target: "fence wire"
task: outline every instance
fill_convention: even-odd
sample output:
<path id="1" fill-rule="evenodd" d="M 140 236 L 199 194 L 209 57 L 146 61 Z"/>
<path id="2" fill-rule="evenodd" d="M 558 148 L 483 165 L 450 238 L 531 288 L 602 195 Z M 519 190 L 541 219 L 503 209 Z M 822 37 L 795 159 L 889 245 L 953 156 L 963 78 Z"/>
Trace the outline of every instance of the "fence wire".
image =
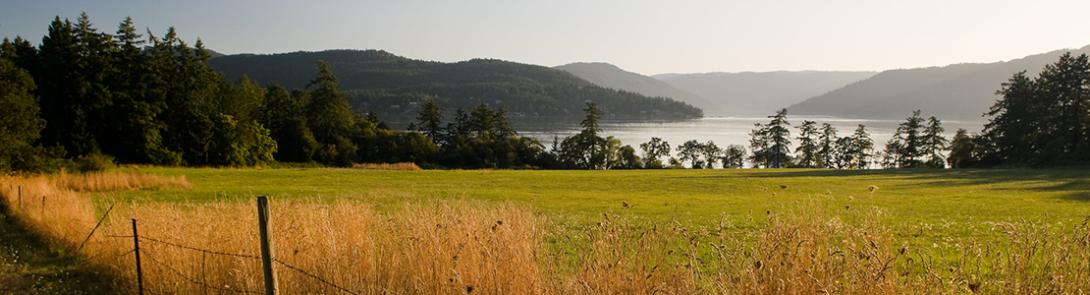
<path id="1" fill-rule="evenodd" d="M 247 254 L 231 253 L 200 248 L 184 245 L 163 240 L 139 235 L 138 239 L 172 247 L 201 253 L 210 255 L 225 256 L 261 260 L 260 256 Z M 329 280 L 318 275 L 309 272 L 299 267 L 274 258 L 274 262 L 288 269 L 317 281 L 328 286 L 349 294 L 358 295 L 359 293 L 339 285 L 333 283 Z M 149 256 L 148 259 L 170 270 L 184 279 L 192 283 L 211 289 L 223 291 L 229 291 L 237 293 L 248 293 L 261 294 L 261 292 L 245 290 L 237 290 L 213 286 L 193 279 L 185 275 L 180 271 L 160 262 Z M 133 235 L 106 235 L 106 237 L 117 238 L 133 238 Z M 140 249 L 142 254 L 148 251 L 145 249 Z M 128 254 L 134 252 L 134 250 L 130 250 L 124 254 Z"/>
<path id="2" fill-rule="evenodd" d="M 224 291 L 243 294 L 263 294 L 263 292 L 258 291 L 244 290 L 220 287 L 208 284 L 197 280 L 185 275 L 184 273 L 172 267 L 165 263 L 160 262 L 151 255 L 146 255 L 142 258 L 146 258 L 150 261 L 162 267 L 167 269 L 186 280 L 192 283 L 203 287 L 207 289 L 211 289 L 219 291 Z"/>

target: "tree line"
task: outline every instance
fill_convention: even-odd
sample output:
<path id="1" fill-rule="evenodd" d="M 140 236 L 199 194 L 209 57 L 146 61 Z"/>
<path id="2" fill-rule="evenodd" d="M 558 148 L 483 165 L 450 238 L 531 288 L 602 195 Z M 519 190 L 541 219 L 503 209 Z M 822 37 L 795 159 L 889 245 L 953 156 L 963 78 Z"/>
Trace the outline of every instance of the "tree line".
<path id="1" fill-rule="evenodd" d="M 1036 78 L 1028 76 L 1025 71 L 1015 73 L 996 93 L 1002 97 L 985 113 L 989 120 L 980 134 L 972 134 L 960 129 L 952 141 L 952 167 L 1033 166 L 1080 165 L 1090 160 L 1090 90 L 1090 61 L 1085 53 L 1077 56 L 1065 52 L 1055 63 L 1046 65 Z"/>

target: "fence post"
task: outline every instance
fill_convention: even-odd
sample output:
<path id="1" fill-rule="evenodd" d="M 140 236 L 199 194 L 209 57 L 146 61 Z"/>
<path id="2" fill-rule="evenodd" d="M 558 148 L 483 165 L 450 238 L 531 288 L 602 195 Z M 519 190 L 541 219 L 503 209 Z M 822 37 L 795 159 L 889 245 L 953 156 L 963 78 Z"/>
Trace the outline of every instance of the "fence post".
<path id="1" fill-rule="evenodd" d="M 278 294 L 277 283 L 277 278 L 272 266 L 273 262 L 272 251 L 273 247 L 272 242 L 269 238 L 269 216 L 268 201 L 265 196 L 258 196 L 257 201 L 257 205 L 262 265 L 264 276 L 265 290 L 265 294 L 270 295 Z"/>
<path id="2" fill-rule="evenodd" d="M 17 191 L 18 206 L 20 210 L 23 209 L 22 196 L 21 198 L 22 194 L 21 185 L 19 185 Z"/>
<path id="3" fill-rule="evenodd" d="M 139 244 L 139 239 L 137 227 L 137 221 L 134 217 L 132 220 L 132 228 L 134 248 L 134 252 L 136 267 L 137 288 L 138 292 L 137 294 L 142 295 L 144 294 L 142 274 L 141 260 Z"/>
<path id="4" fill-rule="evenodd" d="M 43 195 L 41 197 L 41 202 L 40 213 L 39 218 L 44 221 L 45 220 L 44 216 L 46 201 L 46 197 L 47 196 Z"/>

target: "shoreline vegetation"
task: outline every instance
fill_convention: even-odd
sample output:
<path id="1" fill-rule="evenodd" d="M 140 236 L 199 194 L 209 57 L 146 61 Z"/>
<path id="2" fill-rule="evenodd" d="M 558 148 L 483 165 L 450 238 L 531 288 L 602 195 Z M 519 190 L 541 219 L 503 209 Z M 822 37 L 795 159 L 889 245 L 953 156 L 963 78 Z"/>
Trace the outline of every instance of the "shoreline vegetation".
<path id="1" fill-rule="evenodd" d="M 884 221 L 883 209 L 870 209 L 833 213 L 809 204 L 767 215 L 762 225 L 741 230 L 725 219 L 707 227 L 678 223 L 646 223 L 623 213 L 606 213 L 587 226 L 564 227 L 524 205 L 503 202 L 487 204 L 463 200 L 414 203 L 378 210 L 365 201 L 346 199 L 318 202 L 304 198 L 272 201 L 275 255 L 285 266 L 277 265 L 282 292 L 455 294 L 480 293 L 558 294 L 644 293 L 807 294 L 823 292 L 849 294 L 947 293 L 1026 294 L 1047 292 L 1066 294 L 1090 291 L 1090 229 L 1086 222 L 1054 228 L 1031 222 L 998 222 L 984 228 L 996 239 L 960 244 L 952 252 L 906 245 L 904 237 Z M 129 171 L 73 175 L 2 177 L 2 196 L 12 215 L 58 250 L 79 255 L 81 261 L 116 277 L 115 290 L 131 290 L 134 281 L 130 217 L 139 220 L 146 289 L 159 293 L 261 291 L 261 277 L 256 234 L 256 219 L 251 201 L 159 202 L 155 201 L 117 202 L 98 230 L 87 238 L 104 211 L 94 200 L 120 190 L 187 190 L 195 187 L 188 179 Z M 15 187 L 25 196 L 45 196 L 46 203 L 26 201 L 19 207 Z"/>

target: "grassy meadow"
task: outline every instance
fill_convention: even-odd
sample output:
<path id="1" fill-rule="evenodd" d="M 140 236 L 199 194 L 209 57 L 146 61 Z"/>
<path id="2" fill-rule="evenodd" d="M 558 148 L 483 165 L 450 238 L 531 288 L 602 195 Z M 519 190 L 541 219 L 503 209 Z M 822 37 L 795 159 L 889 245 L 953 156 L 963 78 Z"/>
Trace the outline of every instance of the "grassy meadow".
<path id="1" fill-rule="evenodd" d="M 254 196 L 267 195 L 272 200 L 273 230 L 282 288 L 288 292 L 369 294 L 484 294 L 719 293 L 725 294 L 1064 293 L 1086 292 L 1090 282 L 1090 169 L 841 171 L 786 169 L 748 170 L 638 170 L 634 171 L 388 170 L 313 168 L 192 168 L 124 167 L 102 174 L 0 178 L 7 186 L 0 188 L 12 215 L 58 247 L 86 258 L 86 263 L 115 278 L 117 290 L 129 290 L 133 280 L 129 218 L 140 219 L 142 235 L 156 240 L 142 242 L 151 289 L 159 293 L 226 293 L 261 290 L 259 264 L 247 256 L 256 253 Z M 46 195 L 51 200 L 14 206 L 12 186 L 22 185 L 29 196 Z M 87 238 L 88 231 L 112 204 L 115 208 L 98 233 Z M 234 255 L 220 256 L 185 248 L 180 245 Z M 303 276 L 286 265 L 312 273 Z"/>
<path id="2" fill-rule="evenodd" d="M 237 169 L 142 168 L 147 173 L 171 176 L 184 176 L 193 184 L 193 188 L 109 193 L 103 199 L 143 202 L 196 202 L 232 200 L 251 202 L 256 195 L 267 195 L 275 199 L 360 200 L 381 208 L 437 200 L 467 200 L 475 202 L 527 205 L 535 212 L 546 217 L 576 224 L 596 222 L 602 213 L 617 213 L 654 222 L 677 221 L 689 224 L 710 225 L 725 219 L 734 223 L 762 222 L 770 211 L 780 212 L 807 207 L 819 207 L 834 215 L 847 211 L 882 210 L 889 225 L 899 227 L 923 224 L 954 225 L 943 229 L 955 232 L 990 222 L 1024 221 L 1075 224 L 1090 216 L 1090 170 L 887 170 L 855 171 L 794 169 L 553 171 L 488 170 L 404 171 L 317 168 Z"/>

